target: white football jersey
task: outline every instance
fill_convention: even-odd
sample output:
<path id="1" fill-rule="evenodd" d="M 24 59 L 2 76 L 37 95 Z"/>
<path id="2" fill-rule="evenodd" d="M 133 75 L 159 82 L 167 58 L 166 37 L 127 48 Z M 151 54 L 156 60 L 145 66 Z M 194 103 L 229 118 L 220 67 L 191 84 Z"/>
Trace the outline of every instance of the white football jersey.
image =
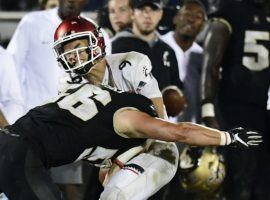
<path id="1" fill-rule="evenodd" d="M 136 52 L 129 52 L 127 53 L 121 53 L 113 54 L 106 56 L 107 66 L 102 84 L 105 85 L 111 85 L 112 82 L 116 88 L 121 90 L 126 91 L 137 93 L 145 96 L 151 99 L 152 98 L 162 97 L 161 93 L 159 89 L 157 80 L 153 77 L 151 73 L 152 67 L 151 62 L 147 56 L 143 54 Z"/>
<path id="2" fill-rule="evenodd" d="M 120 53 L 107 55 L 105 58 L 107 65 L 103 79 L 102 85 L 108 85 L 116 88 L 123 91 L 135 93 L 140 94 L 150 99 L 155 98 L 162 98 L 162 94 L 159 88 L 157 80 L 153 77 L 151 73 L 152 67 L 151 62 L 147 56 L 143 54 L 136 52 L 128 52 L 126 53 Z M 74 83 L 70 86 L 70 76 L 66 75 L 59 80 L 58 91 L 60 93 L 65 91 L 71 87 L 77 87 L 77 84 Z M 83 83 L 87 82 L 87 80 L 83 79 L 82 82 Z"/>

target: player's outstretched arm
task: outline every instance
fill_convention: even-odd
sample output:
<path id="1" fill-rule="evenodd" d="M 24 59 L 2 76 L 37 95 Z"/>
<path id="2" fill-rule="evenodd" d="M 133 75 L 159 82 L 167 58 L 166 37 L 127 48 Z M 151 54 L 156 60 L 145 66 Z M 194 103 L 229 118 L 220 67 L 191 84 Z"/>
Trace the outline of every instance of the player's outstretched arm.
<path id="1" fill-rule="evenodd" d="M 114 126 L 116 131 L 120 135 L 124 137 L 131 138 L 149 138 L 167 141 L 170 142 L 182 142 L 190 145 L 201 146 L 210 146 L 208 145 L 218 146 L 229 145 L 246 147 L 258 145 L 262 142 L 262 137 L 259 133 L 252 131 L 248 131 L 242 128 L 238 128 L 227 131 L 222 131 L 215 129 L 210 128 L 200 125 L 192 123 L 187 122 L 176 124 L 165 121 L 160 119 L 154 118 L 145 113 L 135 110 L 124 110 L 124 111 L 116 113 L 114 117 Z"/>

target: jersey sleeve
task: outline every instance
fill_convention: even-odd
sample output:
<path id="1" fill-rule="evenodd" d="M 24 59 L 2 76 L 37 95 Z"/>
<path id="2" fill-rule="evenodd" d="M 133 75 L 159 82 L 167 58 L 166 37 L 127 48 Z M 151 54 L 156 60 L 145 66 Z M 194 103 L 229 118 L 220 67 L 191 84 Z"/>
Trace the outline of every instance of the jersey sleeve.
<path id="1" fill-rule="evenodd" d="M 135 52 L 130 52 L 128 56 L 127 60 L 130 60 L 131 64 L 132 65 L 127 65 L 123 70 L 123 77 L 128 81 L 129 81 L 134 88 L 135 92 L 139 94 L 143 95 L 151 99 L 152 98 L 162 97 L 159 89 L 157 80 L 153 77 L 152 72 L 151 74 L 152 67 L 150 59 L 146 56 L 142 54 Z"/>

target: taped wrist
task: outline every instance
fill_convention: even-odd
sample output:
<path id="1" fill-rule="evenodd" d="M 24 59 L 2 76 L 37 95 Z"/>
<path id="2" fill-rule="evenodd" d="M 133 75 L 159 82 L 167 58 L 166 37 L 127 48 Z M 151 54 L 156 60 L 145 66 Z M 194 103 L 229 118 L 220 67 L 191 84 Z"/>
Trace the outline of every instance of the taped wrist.
<path id="1" fill-rule="evenodd" d="M 220 134 L 221 138 L 220 136 L 220 145 L 223 146 L 228 145 L 232 143 L 232 139 L 229 133 L 224 131 L 221 131 Z"/>

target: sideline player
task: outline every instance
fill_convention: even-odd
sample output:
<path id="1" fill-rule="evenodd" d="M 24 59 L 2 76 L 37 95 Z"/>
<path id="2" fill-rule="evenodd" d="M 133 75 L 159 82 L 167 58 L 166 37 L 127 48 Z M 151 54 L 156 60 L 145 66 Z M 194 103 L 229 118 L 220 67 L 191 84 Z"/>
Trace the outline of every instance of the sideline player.
<path id="1" fill-rule="evenodd" d="M 246 0 L 241 1 L 231 0 L 226 1 L 221 1 L 220 7 L 212 14 L 204 45 L 204 56 L 202 76 L 202 119 L 205 125 L 214 128 L 229 129 L 236 126 L 241 126 L 256 130 L 267 137 L 267 119 L 266 115 L 267 93 L 270 81 L 270 66 L 269 60 L 270 42 L 269 31 L 270 27 L 269 18 L 269 9 L 267 12 L 267 5 L 270 1 Z M 224 185 L 226 198 L 234 200 L 261 199 L 269 199 L 269 187 L 264 183 L 270 180 L 268 175 L 269 163 L 269 154 L 267 150 L 269 146 L 269 140 L 265 139 L 263 144 L 255 151 L 246 150 L 236 154 L 234 149 L 225 149 L 225 159 L 227 162 L 227 174 Z"/>

